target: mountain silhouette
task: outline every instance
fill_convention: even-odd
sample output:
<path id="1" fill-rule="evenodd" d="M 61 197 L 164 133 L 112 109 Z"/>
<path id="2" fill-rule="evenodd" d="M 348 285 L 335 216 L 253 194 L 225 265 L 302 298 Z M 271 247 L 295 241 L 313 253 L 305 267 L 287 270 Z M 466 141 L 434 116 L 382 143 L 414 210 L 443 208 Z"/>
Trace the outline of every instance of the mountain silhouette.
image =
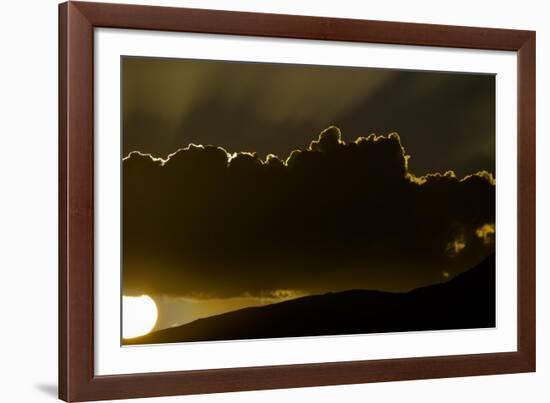
<path id="1" fill-rule="evenodd" d="M 246 308 L 197 320 L 181 326 L 160 330 L 141 337 L 125 340 L 123 344 L 141 344 L 253 339 L 310 336 L 357 334 L 495 327 L 495 258 L 493 254 L 471 269 L 446 282 L 420 288 L 404 293 L 395 293 L 367 290 L 351 290 L 303 297 L 265 306 Z"/>

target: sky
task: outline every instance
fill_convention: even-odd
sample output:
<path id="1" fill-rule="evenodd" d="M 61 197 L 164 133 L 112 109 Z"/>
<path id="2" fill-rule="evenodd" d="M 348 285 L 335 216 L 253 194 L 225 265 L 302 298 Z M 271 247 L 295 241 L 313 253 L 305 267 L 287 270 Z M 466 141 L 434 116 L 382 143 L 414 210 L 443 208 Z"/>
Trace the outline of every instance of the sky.
<path id="1" fill-rule="evenodd" d="M 301 296 L 358 288 L 400 292 L 450 279 L 495 252 L 495 76 L 488 75 L 403 71 L 357 68 L 138 58 L 122 59 L 123 152 L 123 291 L 125 295 L 151 294 L 159 307 L 159 329 L 245 306 L 271 303 Z"/>
<path id="2" fill-rule="evenodd" d="M 495 172 L 495 76 L 491 75 L 320 66 L 125 57 L 122 61 L 123 123 L 123 154 L 138 150 L 161 158 L 190 143 L 218 145 L 231 152 L 252 151 L 262 156 L 272 153 L 284 158 L 293 150 L 306 148 L 313 137 L 331 124 L 340 127 L 346 142 L 373 132 L 382 136 L 397 131 L 411 156 L 410 169 L 418 175 L 452 169 L 459 175 L 485 170 Z"/>

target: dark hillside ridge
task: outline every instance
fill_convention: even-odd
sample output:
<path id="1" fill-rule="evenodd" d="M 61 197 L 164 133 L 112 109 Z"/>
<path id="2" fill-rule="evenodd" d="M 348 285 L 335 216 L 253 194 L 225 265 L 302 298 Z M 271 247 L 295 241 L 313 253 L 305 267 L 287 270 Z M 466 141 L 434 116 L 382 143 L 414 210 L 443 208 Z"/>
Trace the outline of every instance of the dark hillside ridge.
<path id="1" fill-rule="evenodd" d="M 132 340 L 124 340 L 124 344 L 140 344 L 230 340 L 357 334 L 437 330 L 485 328 L 495 327 L 496 290 L 495 277 L 495 256 L 491 255 L 475 267 L 444 283 L 419 288 L 406 293 L 393 293 L 365 290 L 352 290 L 304 297 L 265 306 L 246 308 L 202 319 L 177 327 L 161 330 Z"/>

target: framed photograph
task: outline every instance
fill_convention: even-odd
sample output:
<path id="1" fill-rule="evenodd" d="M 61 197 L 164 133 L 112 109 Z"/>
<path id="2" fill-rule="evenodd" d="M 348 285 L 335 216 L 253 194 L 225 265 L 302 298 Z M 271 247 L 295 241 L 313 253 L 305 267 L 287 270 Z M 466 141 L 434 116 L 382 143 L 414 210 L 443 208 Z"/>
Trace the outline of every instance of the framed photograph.
<path id="1" fill-rule="evenodd" d="M 70 2 L 59 5 L 59 395 L 66 402 L 526 372 L 535 371 L 535 32 L 527 31 L 98 3 Z"/>

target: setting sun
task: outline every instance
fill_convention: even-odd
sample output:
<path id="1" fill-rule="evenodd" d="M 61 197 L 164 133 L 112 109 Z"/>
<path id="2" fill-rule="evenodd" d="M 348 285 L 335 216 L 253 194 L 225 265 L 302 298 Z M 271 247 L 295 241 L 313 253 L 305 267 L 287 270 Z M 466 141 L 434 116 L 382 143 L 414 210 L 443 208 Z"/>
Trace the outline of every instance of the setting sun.
<path id="1" fill-rule="evenodd" d="M 149 333 L 154 327 L 156 323 L 158 315 L 158 312 L 156 304 L 152 298 L 146 295 L 144 295 L 137 297 L 131 297 L 123 296 L 123 338 L 128 339 L 138 337 Z"/>

